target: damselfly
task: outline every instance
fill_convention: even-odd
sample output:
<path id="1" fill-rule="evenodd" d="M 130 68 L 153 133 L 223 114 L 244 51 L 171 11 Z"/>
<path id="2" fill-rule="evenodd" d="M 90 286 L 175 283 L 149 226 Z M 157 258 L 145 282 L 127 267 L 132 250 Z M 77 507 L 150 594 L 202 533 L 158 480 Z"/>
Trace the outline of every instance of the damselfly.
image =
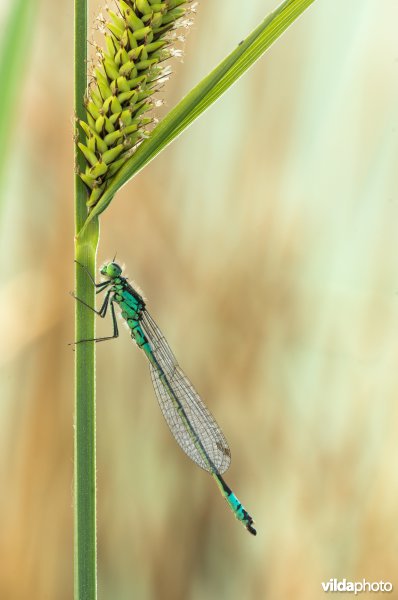
<path id="1" fill-rule="evenodd" d="M 122 274 L 122 268 L 113 261 L 102 266 L 101 272 L 106 280 L 96 283 L 87 269 L 81 264 L 97 289 L 97 294 L 107 290 L 102 306 L 98 311 L 78 298 L 77 299 L 101 317 L 105 317 L 110 306 L 113 323 L 113 335 L 92 340 L 80 340 L 76 342 L 101 341 L 116 338 L 119 334 L 115 311 L 115 303 L 120 307 L 122 316 L 129 328 L 132 338 L 145 354 L 148 359 L 152 381 L 159 404 L 168 425 L 178 443 L 187 455 L 202 468 L 210 473 L 237 519 L 241 521 L 251 534 L 256 535 L 256 531 L 253 525 L 254 521 L 221 476 L 230 466 L 231 456 L 228 444 L 221 430 L 177 362 L 165 338 L 147 310 L 144 299 L 128 282 Z"/>

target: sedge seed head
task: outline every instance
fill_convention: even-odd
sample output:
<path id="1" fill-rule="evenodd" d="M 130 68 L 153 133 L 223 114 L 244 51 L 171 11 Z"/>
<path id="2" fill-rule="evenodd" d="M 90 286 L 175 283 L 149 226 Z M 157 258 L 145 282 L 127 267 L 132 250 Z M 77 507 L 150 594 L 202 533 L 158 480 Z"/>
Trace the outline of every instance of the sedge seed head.
<path id="1" fill-rule="evenodd" d="M 137 147 L 148 135 L 148 124 L 155 121 L 144 114 L 163 103 L 152 98 L 169 77 L 170 69 L 165 63 L 170 57 L 181 57 L 181 51 L 173 46 L 176 40 L 181 41 L 182 37 L 174 33 L 179 27 L 188 28 L 193 21 L 187 16 L 195 10 L 190 0 L 116 0 L 114 7 L 105 7 L 105 15 L 101 12 L 96 24 L 104 35 L 105 41 L 104 47 L 95 46 L 97 63 L 92 68 L 85 102 L 87 109 L 87 121 L 80 124 L 86 136 L 85 143 L 80 142 L 79 146 L 87 161 L 87 169 L 80 176 L 91 191 L 87 205 L 92 208 L 98 202 L 109 181 L 134 152 Z"/>

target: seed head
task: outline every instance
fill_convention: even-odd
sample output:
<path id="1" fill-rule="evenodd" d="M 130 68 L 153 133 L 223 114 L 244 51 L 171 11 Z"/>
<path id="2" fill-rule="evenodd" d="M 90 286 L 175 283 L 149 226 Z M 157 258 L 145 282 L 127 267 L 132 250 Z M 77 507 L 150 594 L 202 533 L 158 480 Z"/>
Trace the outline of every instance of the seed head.
<path id="1" fill-rule="evenodd" d="M 98 202 L 109 181 L 133 153 L 142 140 L 149 136 L 148 126 L 154 121 L 145 114 L 155 105 L 159 106 L 159 101 L 154 102 L 152 97 L 169 77 L 170 70 L 163 63 L 172 56 L 180 56 L 180 52 L 172 47 L 172 32 L 180 26 L 187 27 L 192 22 L 188 18 L 190 0 L 116 0 L 116 11 L 106 8 L 107 19 L 101 14 L 100 23 L 105 39 L 105 48 L 96 47 L 97 63 L 93 71 L 86 98 L 87 120 L 79 122 L 86 139 L 78 144 L 87 162 L 85 172 L 79 175 L 90 190 L 90 194 L 87 204 L 91 208 Z"/>

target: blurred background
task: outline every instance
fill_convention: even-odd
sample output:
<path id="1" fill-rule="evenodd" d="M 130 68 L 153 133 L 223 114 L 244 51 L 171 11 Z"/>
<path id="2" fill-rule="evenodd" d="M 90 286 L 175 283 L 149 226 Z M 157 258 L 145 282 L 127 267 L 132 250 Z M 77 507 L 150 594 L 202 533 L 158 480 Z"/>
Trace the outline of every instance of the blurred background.
<path id="1" fill-rule="evenodd" d="M 175 443 L 157 405 L 145 360 L 122 327 L 120 339 L 98 346 L 97 422 L 99 599 L 224 600 L 315 600 L 325 597 L 320 584 L 331 578 L 391 582 L 397 587 L 388 597 L 398 598 L 396 571 L 398 549 L 397 391 L 398 267 L 397 263 L 398 43 L 396 32 L 398 5 L 394 0 L 319 0 L 219 102 L 120 192 L 102 219 L 99 264 L 115 254 L 147 296 L 148 305 L 182 365 L 222 427 L 231 446 L 233 462 L 225 478 L 255 518 L 258 534 L 254 539 L 233 518 L 210 477 L 190 462 Z M 74 339 L 73 268 L 73 3 L 58 3 L 42 0 L 35 5 L 23 44 L 24 56 L 4 160 L 0 212 L 0 338 L 0 598 L 10 600 L 69 600 L 73 593 L 73 352 L 67 344 Z M 273 0 L 245 2 L 202 2 L 185 44 L 184 62 L 173 61 L 174 74 L 163 94 L 166 112 L 278 4 Z M 2 0 L 0 15 L 3 34 L 11 5 Z M 101 3 L 91 2 L 92 32 Z M 110 321 L 98 325 L 99 333 L 111 332 Z"/>

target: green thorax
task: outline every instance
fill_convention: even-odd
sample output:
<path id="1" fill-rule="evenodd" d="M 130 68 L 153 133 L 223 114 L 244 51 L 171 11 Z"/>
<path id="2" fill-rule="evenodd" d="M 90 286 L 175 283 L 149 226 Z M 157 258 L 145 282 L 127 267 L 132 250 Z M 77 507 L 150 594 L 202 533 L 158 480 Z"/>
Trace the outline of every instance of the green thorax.
<path id="1" fill-rule="evenodd" d="M 140 320 L 140 315 L 145 307 L 145 303 L 141 295 L 127 282 L 126 278 L 119 276 L 114 279 L 112 283 L 112 290 L 114 293 L 114 299 L 120 307 L 122 311 L 122 316 L 130 326 L 129 320 L 136 322 Z"/>
<path id="2" fill-rule="evenodd" d="M 152 351 L 149 342 L 140 324 L 142 313 L 145 307 L 145 302 L 141 295 L 130 285 L 124 277 L 120 276 L 113 279 L 112 286 L 112 290 L 114 293 L 114 300 L 120 307 L 122 312 L 122 316 L 125 320 L 131 332 L 131 336 L 137 344 L 147 355 L 150 360 L 153 360 Z"/>

